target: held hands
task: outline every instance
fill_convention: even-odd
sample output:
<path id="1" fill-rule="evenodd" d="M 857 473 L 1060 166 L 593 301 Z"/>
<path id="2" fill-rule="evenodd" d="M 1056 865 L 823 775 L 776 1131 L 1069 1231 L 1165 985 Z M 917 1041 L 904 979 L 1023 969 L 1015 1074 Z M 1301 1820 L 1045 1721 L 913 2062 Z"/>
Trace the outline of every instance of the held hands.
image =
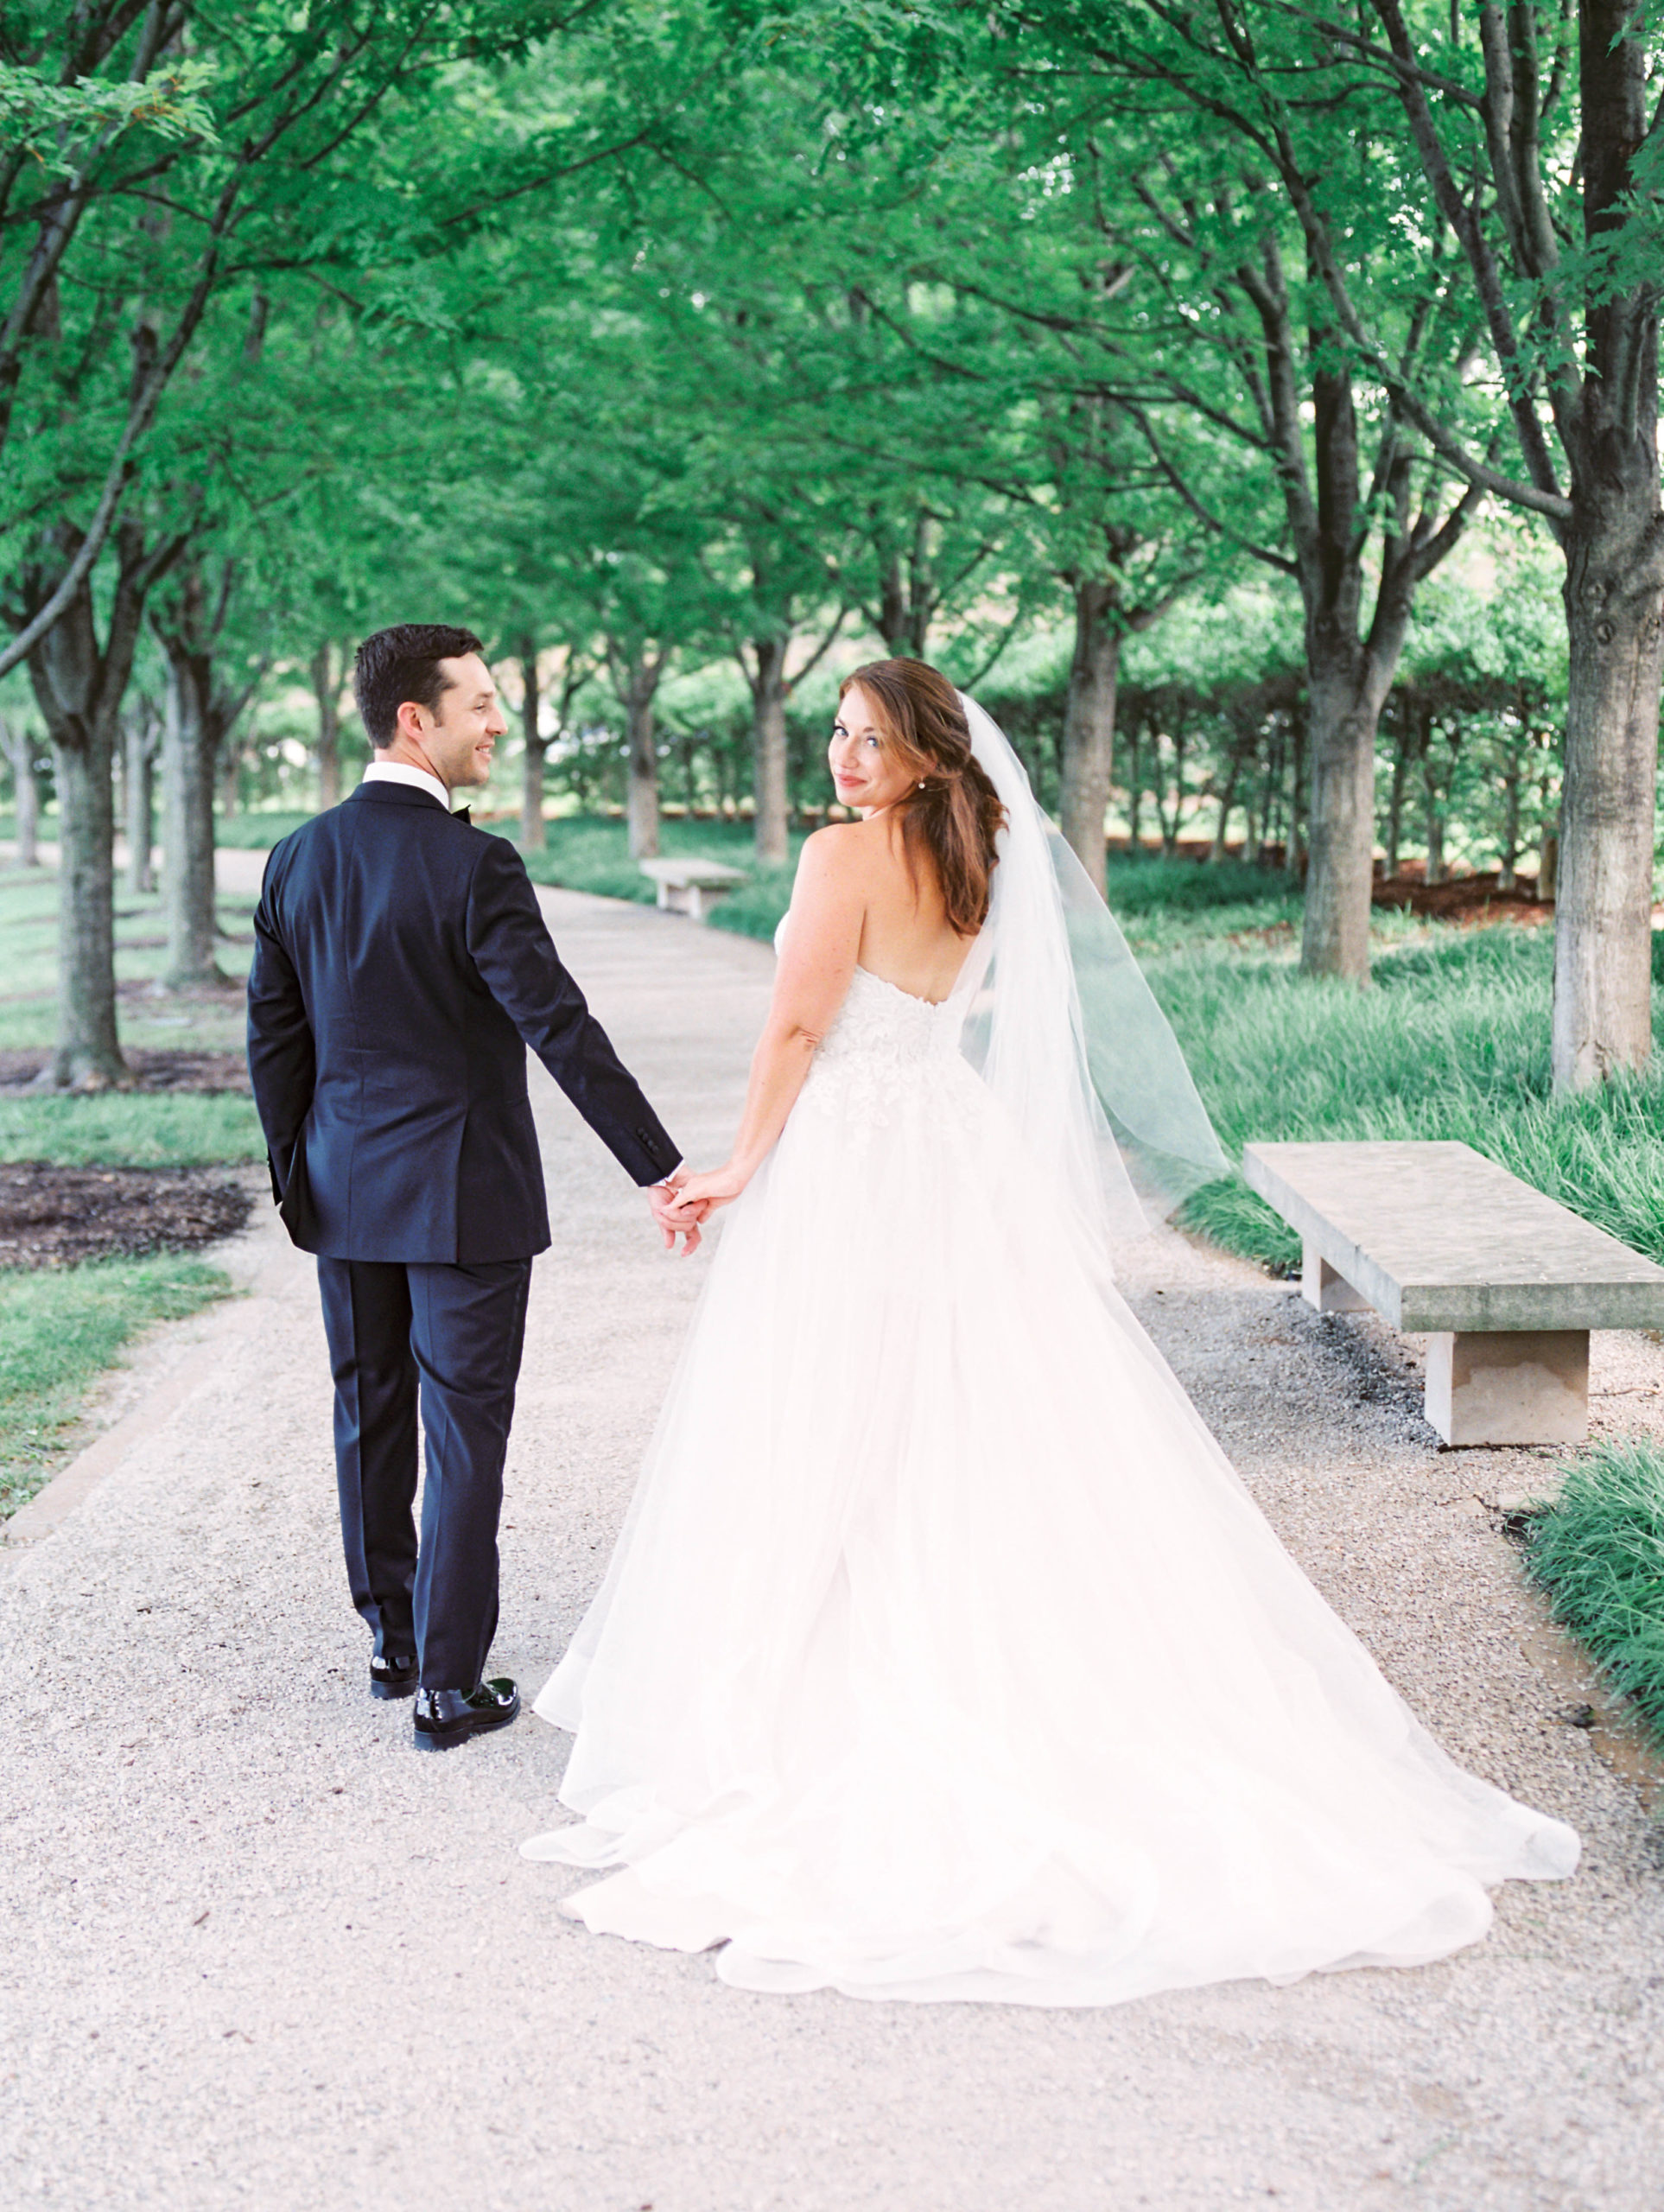
<path id="1" fill-rule="evenodd" d="M 650 1198 L 667 1248 L 674 1248 L 677 1231 L 683 1235 L 683 1256 L 689 1256 L 701 1243 L 701 1225 L 713 1211 L 740 1196 L 748 1178 L 731 1164 L 705 1174 L 689 1176 L 682 1170 L 670 1185 L 656 1187 Z"/>
<path id="2" fill-rule="evenodd" d="M 679 1211 L 698 1208 L 696 1218 L 702 1221 L 709 1213 L 737 1198 L 743 1192 L 748 1178 L 731 1162 L 719 1169 L 689 1177 L 678 1186 L 676 1195 Z"/>
<path id="3" fill-rule="evenodd" d="M 689 1209 L 683 1203 L 689 1179 L 685 1166 L 664 1181 L 647 1187 L 644 1192 L 666 1249 L 675 1250 L 678 1235 L 683 1238 L 682 1256 L 690 1256 L 701 1244 L 700 1224 L 705 1217 L 705 1208 Z"/>

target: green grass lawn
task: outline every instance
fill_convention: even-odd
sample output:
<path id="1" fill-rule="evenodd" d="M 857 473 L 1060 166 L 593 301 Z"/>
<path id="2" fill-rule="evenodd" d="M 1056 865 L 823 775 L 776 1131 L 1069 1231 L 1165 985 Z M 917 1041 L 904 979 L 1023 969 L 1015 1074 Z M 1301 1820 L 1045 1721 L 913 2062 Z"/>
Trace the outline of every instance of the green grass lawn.
<path id="1" fill-rule="evenodd" d="M 104 1093 L 80 1096 L 0 1097 L 0 1162 L 43 1161 L 67 1166 L 187 1167 L 264 1160 L 264 1145 L 251 1100 L 235 1094 Z"/>
<path id="2" fill-rule="evenodd" d="M 100 1372 L 115 1364 L 135 1336 L 156 1321 L 181 1319 L 231 1292 L 232 1286 L 223 1272 L 187 1255 L 162 1255 L 92 1262 L 56 1272 L 0 1271 L 0 1518 L 11 1513 L 41 1486 L 73 1443 L 89 1388 Z"/>
<path id="3" fill-rule="evenodd" d="M 0 1269 L 0 1519 L 40 1487 L 77 1440 L 75 1432 L 89 1387 L 100 1371 L 117 1362 L 130 1339 L 152 1324 L 183 1317 L 232 1291 L 232 1281 L 221 1271 L 188 1255 L 160 1255 L 137 1259 L 97 1261 L 54 1270 Z M 79 1096 L 0 1098 L 0 1161 L 42 1161 L 69 1167 L 159 1167 L 238 1165 L 264 1158 L 264 1144 L 251 1101 L 235 1094 L 103 1094 Z"/>
<path id="4" fill-rule="evenodd" d="M 55 1023 L 55 950 L 57 937 L 58 890 L 55 874 L 43 870 L 27 871 L 0 869 L 0 1046 L 50 1041 Z"/>
<path id="5" fill-rule="evenodd" d="M 0 1517 L 10 1512 L 45 1481 L 71 1448 L 91 1384 L 148 1325 L 193 1313 L 233 1288 L 222 1271 L 187 1255 L 92 1262 L 54 1271 L 0 1270 Z M 85 1096 L 0 1096 L 0 1161 L 41 1161 L 71 1167 L 184 1167 L 258 1160 L 264 1154 L 251 1100 L 233 1094 L 107 1093 Z M 50 1046 L 55 1028 L 56 879 L 48 872 L 0 871 L 0 1046 L 21 1049 Z M 176 1001 L 149 996 L 141 987 L 160 971 L 158 902 L 117 893 L 117 976 L 138 988 L 123 994 L 122 1038 L 128 1046 L 206 1050 L 239 1049 L 244 1025 L 240 1002 L 230 994 Z M 232 933 L 219 955 L 227 972 L 241 973 L 248 959 L 248 899 L 221 900 L 221 925 Z"/>
<path id="6" fill-rule="evenodd" d="M 97 1261 L 54 1270 L 0 1269 L 0 1519 L 32 1496 L 73 1445 L 87 1390 L 99 1372 L 117 1362 L 130 1339 L 153 1324 L 182 1317 L 232 1292 L 232 1281 L 219 1270 L 188 1255 L 158 1255 L 139 1259 Z M 149 1167 L 238 1165 L 264 1157 L 251 1101 L 236 1095 L 105 1094 L 80 1096 L 0 1098 L 0 1161 L 42 1161 L 69 1167 Z"/>
<path id="7" fill-rule="evenodd" d="M 166 957 L 159 899 L 155 895 L 136 896 L 118 887 L 116 899 L 116 961 L 124 1045 L 156 1049 L 241 1050 L 244 1020 L 240 1002 L 230 994 L 170 996 L 148 989 L 162 971 Z M 48 869 L 25 871 L 0 868 L 0 1049 L 26 1049 L 50 1046 L 55 1034 L 57 879 Z M 227 895 L 217 901 L 220 936 L 215 958 L 232 979 L 245 976 L 252 953 L 252 897 Z"/>
<path id="8" fill-rule="evenodd" d="M 1629 1699 L 1661 1748 L 1664 1750 L 1664 1452 L 1650 1440 L 1604 1441 L 1567 1466 L 1558 1500 L 1532 1516 L 1527 1539 L 1527 1571 L 1548 1595 L 1557 1618 L 1574 1634 L 1599 1663 L 1615 1688 Z"/>

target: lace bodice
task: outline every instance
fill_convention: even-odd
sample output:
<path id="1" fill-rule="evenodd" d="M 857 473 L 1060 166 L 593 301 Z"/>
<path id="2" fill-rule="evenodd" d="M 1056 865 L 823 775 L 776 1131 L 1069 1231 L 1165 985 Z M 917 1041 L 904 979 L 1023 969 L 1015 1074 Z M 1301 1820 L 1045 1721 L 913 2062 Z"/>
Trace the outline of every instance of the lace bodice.
<path id="1" fill-rule="evenodd" d="M 896 1114 L 919 1109 L 933 1120 L 963 1121 L 981 1100 L 982 1086 L 958 1048 L 967 1001 L 958 994 L 941 1004 L 930 1004 L 858 967 L 843 1005 L 821 1044 L 799 1100 L 806 1109 L 837 1116 L 857 1128 L 884 1128 Z"/>
<path id="2" fill-rule="evenodd" d="M 819 1048 L 817 1062 L 826 1065 L 860 1057 L 876 1057 L 895 1064 L 958 1056 L 958 1039 L 965 1011 L 959 994 L 939 1004 L 930 1003 L 858 967 L 843 1005 Z"/>

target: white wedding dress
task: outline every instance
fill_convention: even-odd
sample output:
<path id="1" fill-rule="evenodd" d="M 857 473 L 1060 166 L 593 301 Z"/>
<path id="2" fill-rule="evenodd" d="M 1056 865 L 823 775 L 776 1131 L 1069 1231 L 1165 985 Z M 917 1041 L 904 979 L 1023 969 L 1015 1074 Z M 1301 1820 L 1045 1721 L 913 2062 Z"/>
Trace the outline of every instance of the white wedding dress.
<path id="1" fill-rule="evenodd" d="M 960 1047 L 988 950 L 978 945 L 952 998 L 933 1007 L 859 969 L 773 1154 L 724 1219 L 711 1274 L 606 1582 L 535 1711 L 575 1738 L 560 1796 L 583 1821 L 530 1841 L 526 1854 L 605 1872 L 565 1905 L 593 1929 L 685 1951 L 720 1945 L 716 1973 L 752 1990 L 1089 2006 L 1238 1976 L 1288 1980 L 1316 1968 L 1426 1962 L 1480 1938 L 1491 1918 L 1488 1885 L 1568 1875 L 1578 1854 L 1574 1833 L 1463 1771 L 1439 1749 L 1289 1558 L 1136 1319 L 1083 1254 L 1050 1165 Z"/>

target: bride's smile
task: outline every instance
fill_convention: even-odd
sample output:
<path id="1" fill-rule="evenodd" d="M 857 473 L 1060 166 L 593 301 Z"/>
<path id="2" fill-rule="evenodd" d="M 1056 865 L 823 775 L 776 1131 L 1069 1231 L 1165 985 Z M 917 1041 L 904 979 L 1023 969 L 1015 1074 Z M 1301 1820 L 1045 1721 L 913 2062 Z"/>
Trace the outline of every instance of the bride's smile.
<path id="1" fill-rule="evenodd" d="M 868 817 L 900 801 L 916 779 L 886 747 L 872 704 L 858 683 L 843 695 L 829 747 L 829 766 L 840 803 Z"/>

